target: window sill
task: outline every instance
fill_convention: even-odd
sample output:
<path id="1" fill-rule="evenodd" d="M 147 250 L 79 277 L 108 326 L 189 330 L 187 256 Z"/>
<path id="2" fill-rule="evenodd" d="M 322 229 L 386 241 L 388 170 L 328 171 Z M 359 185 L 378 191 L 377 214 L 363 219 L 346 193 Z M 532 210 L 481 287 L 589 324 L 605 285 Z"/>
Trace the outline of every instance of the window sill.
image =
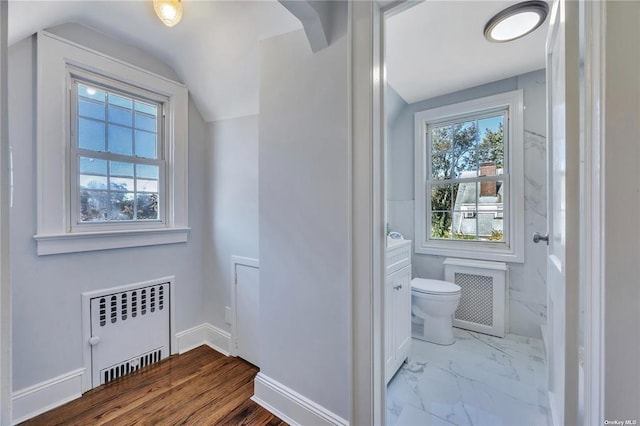
<path id="1" fill-rule="evenodd" d="M 38 256 L 56 254 L 80 252 L 148 246 L 188 242 L 189 227 L 182 228 L 170 228 L 143 230 L 135 230 L 100 232 L 92 232 L 34 235 L 37 245 L 37 252 Z"/>
<path id="2" fill-rule="evenodd" d="M 442 256 L 469 259 L 492 261 L 498 261 L 510 263 L 524 263 L 524 259 L 522 253 L 516 253 L 507 249 L 503 249 L 480 244 L 476 247 L 470 248 L 468 244 L 462 243 L 447 243 L 449 244 L 416 245 L 415 250 L 415 254 L 421 254 Z"/>

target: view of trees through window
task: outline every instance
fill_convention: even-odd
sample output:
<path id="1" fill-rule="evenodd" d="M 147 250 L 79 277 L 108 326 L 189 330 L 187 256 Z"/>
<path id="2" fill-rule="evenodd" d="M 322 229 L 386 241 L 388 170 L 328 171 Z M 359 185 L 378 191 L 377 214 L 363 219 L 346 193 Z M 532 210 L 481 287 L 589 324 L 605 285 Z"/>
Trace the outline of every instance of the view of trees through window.
<path id="1" fill-rule="evenodd" d="M 77 131 L 79 210 L 78 222 L 130 221 L 137 220 L 159 220 L 160 162 L 158 158 L 158 105 L 153 103 L 101 88 L 79 83 L 76 85 L 77 95 Z"/>
<path id="2" fill-rule="evenodd" d="M 505 139 L 504 130 L 505 112 L 491 115 L 467 119 L 444 125 L 427 125 L 426 129 L 430 142 L 431 174 L 428 187 L 431 193 L 431 231 L 430 235 L 432 239 L 448 239 L 504 242 L 504 227 L 503 197 L 505 173 Z"/>

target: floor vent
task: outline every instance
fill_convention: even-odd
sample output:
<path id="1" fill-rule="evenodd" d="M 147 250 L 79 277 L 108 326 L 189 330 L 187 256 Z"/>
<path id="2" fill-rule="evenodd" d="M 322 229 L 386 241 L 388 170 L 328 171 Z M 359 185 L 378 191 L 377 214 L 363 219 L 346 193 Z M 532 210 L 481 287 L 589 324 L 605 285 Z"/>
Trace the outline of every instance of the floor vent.
<path id="1" fill-rule="evenodd" d="M 445 280 L 455 283 L 461 287 L 461 298 L 460 303 L 454 315 L 453 325 L 460 328 L 476 331 L 504 338 L 506 331 L 507 318 L 506 281 L 507 267 L 505 263 L 499 262 L 490 262 L 447 258 L 444 263 L 445 267 Z"/>
<path id="2" fill-rule="evenodd" d="M 91 363 L 91 388 L 107 383 L 146 366 L 156 363 L 170 355 L 170 281 L 159 281 L 131 285 L 83 294 L 84 303 L 88 306 L 90 325 L 85 328 L 85 334 L 89 334 L 87 342 Z"/>

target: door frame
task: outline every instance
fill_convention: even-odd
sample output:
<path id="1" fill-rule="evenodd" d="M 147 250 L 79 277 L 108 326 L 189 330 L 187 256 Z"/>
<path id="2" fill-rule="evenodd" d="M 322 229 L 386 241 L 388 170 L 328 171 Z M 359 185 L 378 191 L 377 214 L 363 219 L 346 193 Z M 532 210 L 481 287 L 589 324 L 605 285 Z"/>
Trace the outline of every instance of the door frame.
<path id="1" fill-rule="evenodd" d="M 231 308 L 232 312 L 231 331 L 231 337 L 229 350 L 230 356 L 238 357 L 237 334 L 238 313 L 237 308 L 237 266 L 240 265 L 259 269 L 259 259 L 231 255 L 231 275 L 230 279 L 231 287 Z"/>
<path id="2" fill-rule="evenodd" d="M 580 290 L 584 295 L 583 331 L 584 345 L 583 380 L 580 384 L 582 393 L 582 424 L 602 424 L 604 420 L 604 320 L 605 259 L 603 247 L 604 235 L 604 208 L 605 124 L 604 104 L 605 98 L 605 30 L 606 6 L 605 2 L 581 1 L 584 25 L 581 30 L 582 34 L 581 41 L 584 45 L 584 95 L 582 119 L 584 132 L 581 136 L 581 149 L 583 153 L 584 168 L 580 180 L 584 206 L 580 220 L 584 225 L 582 229 L 589 232 L 581 232 L 584 250 L 581 261 L 580 280 Z"/>
<path id="3" fill-rule="evenodd" d="M 381 42 L 383 33 L 381 14 L 395 7 L 405 7 L 411 0 L 394 2 L 349 2 L 350 68 L 351 157 L 352 169 L 351 207 L 352 227 L 350 238 L 352 249 L 352 276 L 351 383 L 352 395 L 350 420 L 352 424 L 385 425 L 385 386 L 382 379 L 384 369 L 382 307 L 384 248 L 383 232 L 384 222 L 384 125 L 381 119 L 384 115 L 384 62 Z M 581 118 L 586 133 L 581 137 L 584 150 L 584 169 L 580 179 L 583 197 L 589 191 L 584 200 L 584 224 L 594 231 L 582 242 L 587 248 L 580 266 L 580 276 L 589 278 L 580 281 L 580 290 L 586 293 L 584 312 L 584 381 L 581 385 L 584 402 L 594 402 L 584 407 L 583 420 L 586 424 L 602 423 L 604 416 L 604 358 L 603 354 L 604 332 L 604 254 L 602 249 L 603 223 L 603 197 L 604 135 L 603 116 L 604 85 L 605 13 L 606 7 L 603 3 L 580 0 L 580 5 L 586 9 L 581 43 L 585 43 L 585 71 L 584 92 L 587 99 L 591 99 Z"/>

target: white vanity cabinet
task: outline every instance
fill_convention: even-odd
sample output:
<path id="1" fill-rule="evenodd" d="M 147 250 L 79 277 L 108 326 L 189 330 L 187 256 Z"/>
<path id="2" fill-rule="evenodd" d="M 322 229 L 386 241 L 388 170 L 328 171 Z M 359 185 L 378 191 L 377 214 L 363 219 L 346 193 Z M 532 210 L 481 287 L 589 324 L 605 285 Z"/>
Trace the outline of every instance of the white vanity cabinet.
<path id="1" fill-rule="evenodd" d="M 387 384 L 408 356 L 410 351 L 411 343 L 411 240 L 388 240 L 386 254 L 385 295 L 384 305 L 385 313 L 385 335 L 384 339 L 385 369 L 385 382 Z"/>

